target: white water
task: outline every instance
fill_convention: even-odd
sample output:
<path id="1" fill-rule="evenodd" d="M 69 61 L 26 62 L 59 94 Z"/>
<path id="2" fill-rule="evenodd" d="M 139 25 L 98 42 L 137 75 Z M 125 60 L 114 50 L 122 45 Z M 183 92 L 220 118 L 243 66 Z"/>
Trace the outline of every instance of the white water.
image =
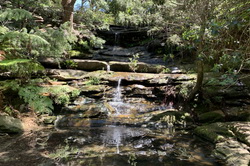
<path id="1" fill-rule="evenodd" d="M 119 32 L 115 32 L 115 45 L 117 45 L 119 40 Z"/>
<path id="2" fill-rule="evenodd" d="M 111 65 L 107 64 L 107 72 L 110 72 L 110 66 Z"/>
<path id="3" fill-rule="evenodd" d="M 119 78 L 117 87 L 115 93 L 113 100 L 115 102 L 122 102 L 121 95 L 122 97 L 121 88 L 121 80 L 123 79 Z"/>
<path id="4" fill-rule="evenodd" d="M 122 94 L 121 90 L 122 92 L 121 84 L 122 80 L 123 79 L 119 78 L 117 86 L 113 97 L 113 101 L 109 102 L 109 103 L 115 110 L 115 115 L 124 115 L 129 114 L 131 107 L 132 106 L 128 103 L 124 103 L 122 99 Z"/>

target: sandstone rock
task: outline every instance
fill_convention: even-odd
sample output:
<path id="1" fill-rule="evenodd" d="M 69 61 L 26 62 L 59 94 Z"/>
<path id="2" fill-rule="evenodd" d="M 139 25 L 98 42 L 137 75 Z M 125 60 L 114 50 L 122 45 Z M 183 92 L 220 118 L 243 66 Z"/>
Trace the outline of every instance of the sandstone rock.
<path id="1" fill-rule="evenodd" d="M 250 159 L 250 154 L 246 146 L 246 145 L 243 144 L 233 139 L 227 139 L 229 140 L 219 143 L 217 143 L 215 149 L 213 153 L 215 157 L 216 157 L 225 161 L 227 166 L 237 166 L 235 165 L 244 166 L 248 166 Z"/>
<path id="2" fill-rule="evenodd" d="M 74 59 L 76 60 L 72 60 L 77 64 L 77 69 L 85 70 L 88 71 L 103 70 L 107 70 L 107 65 L 109 65 L 105 62 L 94 60 L 86 60 Z"/>
<path id="3" fill-rule="evenodd" d="M 59 80 L 76 80 L 83 79 L 85 76 L 87 72 L 80 70 L 64 69 L 47 69 L 47 73 L 49 77 L 58 79 Z"/>
<path id="4" fill-rule="evenodd" d="M 23 128 L 22 124 L 20 120 L 9 116 L 0 116 L 0 133 L 21 133 L 23 132 Z"/>
<path id="5" fill-rule="evenodd" d="M 165 66 L 159 65 L 150 65 L 145 63 L 139 62 L 138 61 L 137 66 L 136 72 L 151 73 L 158 73 L 162 72 L 163 69 L 165 69 Z M 109 62 L 109 63 L 111 71 L 117 71 L 130 72 L 134 71 L 130 68 L 130 64 L 132 63 L 126 62 L 122 62 L 113 61 Z"/>
<path id="6" fill-rule="evenodd" d="M 202 138 L 214 143 L 218 142 L 222 142 L 226 140 L 226 139 L 230 137 L 234 137 L 235 136 L 233 132 L 232 131 L 228 129 L 228 125 L 226 123 L 222 123 L 218 122 L 217 123 L 213 123 L 208 125 L 198 126 L 194 131 L 194 132 L 197 136 L 202 137 Z"/>
<path id="7" fill-rule="evenodd" d="M 232 130 L 235 134 L 239 140 L 243 142 L 249 146 L 250 146 L 250 122 L 234 122 L 233 124 L 232 122 L 231 128 Z"/>

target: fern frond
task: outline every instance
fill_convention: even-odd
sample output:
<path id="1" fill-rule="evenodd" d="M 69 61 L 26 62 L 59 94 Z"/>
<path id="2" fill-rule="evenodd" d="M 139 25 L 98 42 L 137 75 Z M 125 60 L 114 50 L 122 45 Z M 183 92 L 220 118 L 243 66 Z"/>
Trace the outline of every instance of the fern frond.
<path id="1" fill-rule="evenodd" d="M 10 22 L 10 20 L 19 21 L 28 19 L 32 19 L 33 18 L 32 13 L 29 12 L 29 11 L 22 9 L 6 9 L 4 12 L 0 13 L 0 21 L 5 21 L 9 20 Z"/>

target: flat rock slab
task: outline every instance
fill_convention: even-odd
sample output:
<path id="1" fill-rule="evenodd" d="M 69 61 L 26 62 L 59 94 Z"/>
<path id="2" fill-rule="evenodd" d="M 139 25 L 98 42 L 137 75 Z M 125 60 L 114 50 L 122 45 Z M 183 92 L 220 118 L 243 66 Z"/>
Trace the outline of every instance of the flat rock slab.
<path id="1" fill-rule="evenodd" d="M 81 70 L 65 69 L 46 69 L 47 73 L 50 77 L 55 78 L 59 80 L 76 80 L 83 79 L 87 73 L 87 72 Z"/>
<path id="2" fill-rule="evenodd" d="M 47 69 L 47 72 L 49 76 L 53 78 L 57 78 L 59 80 L 78 80 L 86 78 L 96 77 L 103 80 L 111 81 L 116 82 L 120 79 L 128 81 L 136 81 L 141 82 L 146 81 L 150 84 L 166 84 L 170 83 L 170 81 L 178 82 L 187 81 L 191 81 L 195 80 L 196 76 L 196 74 L 164 74 L 144 73 L 123 72 L 110 72 L 102 71 L 86 72 L 81 70 L 61 69 Z"/>
<path id="3" fill-rule="evenodd" d="M 107 70 L 107 66 L 108 66 L 107 62 L 103 61 L 93 60 L 73 59 L 71 60 L 70 60 L 73 65 L 74 63 L 74 68 L 77 69 L 89 71 L 102 70 L 102 69 Z M 66 60 L 62 59 L 48 58 L 41 58 L 37 60 L 46 67 L 53 68 L 59 68 L 60 65 L 63 68 L 67 68 L 66 64 Z"/>

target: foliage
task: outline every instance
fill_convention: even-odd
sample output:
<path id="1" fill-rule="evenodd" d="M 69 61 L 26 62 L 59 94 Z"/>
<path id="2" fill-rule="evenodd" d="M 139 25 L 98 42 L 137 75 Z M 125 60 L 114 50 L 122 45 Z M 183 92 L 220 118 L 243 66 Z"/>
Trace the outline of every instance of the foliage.
<path id="1" fill-rule="evenodd" d="M 36 72 L 44 70 L 44 67 L 37 63 L 27 59 L 14 59 L 12 60 L 6 60 L 0 61 L 0 68 L 2 71 L 2 72 L 6 71 L 11 71 L 12 73 L 12 75 L 14 75 L 18 77 L 26 79 L 28 77 L 30 77 L 30 75 Z"/>
<path id="2" fill-rule="evenodd" d="M 88 81 L 87 80 L 86 85 L 99 85 L 100 83 L 100 78 L 96 77 L 90 77 Z"/>
<path id="3" fill-rule="evenodd" d="M 93 35 L 91 35 L 90 38 L 90 46 L 94 47 L 95 48 L 103 48 L 103 44 L 106 43 L 104 42 L 106 41 L 101 38 L 97 37 Z"/>
<path id="4" fill-rule="evenodd" d="M 40 114 L 45 113 L 51 113 L 51 112 L 53 109 L 53 104 L 51 99 L 45 96 L 42 96 L 41 93 L 43 92 L 43 88 L 41 87 L 30 85 L 31 86 L 19 87 L 19 91 L 18 93 L 21 98 L 24 99 L 25 102 L 28 103 L 31 108 L 31 109 Z"/>
<path id="5" fill-rule="evenodd" d="M 77 68 L 77 63 L 72 60 L 66 60 L 65 59 L 64 64 L 66 67 L 67 68 L 73 69 Z"/>
<path id="6" fill-rule="evenodd" d="M 138 65 L 139 54 L 135 54 L 134 56 L 133 54 L 133 58 L 129 58 L 130 62 L 129 65 L 130 69 L 134 72 L 138 69 L 139 66 Z"/>
<path id="7" fill-rule="evenodd" d="M 16 92 L 17 92 L 20 98 L 24 100 L 24 102 L 28 104 L 32 111 L 33 110 L 39 114 L 47 113 L 51 113 L 53 109 L 53 103 L 51 99 L 49 97 L 41 95 L 43 94 L 44 89 L 45 88 L 35 85 L 41 81 L 42 80 L 33 80 L 28 83 L 28 84 L 23 85 L 19 82 L 14 80 L 12 81 L 8 81 L 2 82 L 0 83 L 2 88 L 2 89 L 6 90 L 7 89 L 11 89 Z"/>
<path id="8" fill-rule="evenodd" d="M 71 146 L 67 143 L 65 146 L 59 145 L 54 153 L 49 154 L 49 156 L 53 159 L 58 160 L 56 161 L 65 160 L 69 159 L 69 158 L 72 154 L 76 154 L 78 151 L 78 149 L 76 148 L 69 147 Z"/>
<path id="9" fill-rule="evenodd" d="M 170 73 L 171 71 L 171 69 L 167 68 L 165 68 L 160 72 L 165 74 L 166 73 Z"/>
<path id="10" fill-rule="evenodd" d="M 50 95 L 53 100 L 56 104 L 63 105 L 67 105 L 70 101 L 71 98 L 76 98 L 80 93 L 80 91 L 74 88 L 70 87 L 66 85 L 60 85 L 58 86 L 54 86 L 48 87 L 44 89 L 44 93 L 50 93 Z"/>
<path id="11" fill-rule="evenodd" d="M 135 153 L 131 153 L 130 155 L 129 153 L 129 158 L 127 162 L 129 163 L 127 164 L 130 164 L 132 166 L 136 166 L 137 164 L 136 160 L 137 158 L 136 154 Z"/>

